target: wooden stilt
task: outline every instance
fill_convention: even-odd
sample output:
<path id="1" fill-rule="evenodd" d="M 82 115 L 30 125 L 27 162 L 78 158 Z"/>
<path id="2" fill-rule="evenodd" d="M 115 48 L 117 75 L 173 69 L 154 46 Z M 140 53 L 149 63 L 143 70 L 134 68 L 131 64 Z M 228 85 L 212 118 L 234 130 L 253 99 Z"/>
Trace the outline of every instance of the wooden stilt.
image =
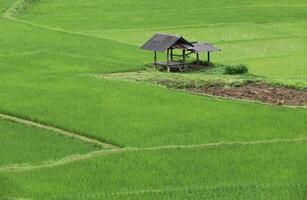
<path id="1" fill-rule="evenodd" d="M 199 53 L 196 54 L 197 58 L 197 64 L 201 63 L 198 61 L 200 61 L 199 57 Z"/>
<path id="2" fill-rule="evenodd" d="M 183 59 L 183 66 L 185 69 L 185 59 L 186 61 L 185 55 L 185 51 L 184 49 L 182 53 Z"/>
<path id="3" fill-rule="evenodd" d="M 173 50 L 172 48 L 170 52 L 171 54 L 171 61 L 173 61 Z"/>
<path id="4" fill-rule="evenodd" d="M 210 52 L 208 52 L 208 66 L 210 67 L 211 66 L 210 61 Z"/>
<path id="5" fill-rule="evenodd" d="M 167 53 L 167 72 L 170 72 L 169 57 L 170 50 L 168 48 Z"/>
<path id="6" fill-rule="evenodd" d="M 157 61 L 157 52 L 155 50 L 154 55 L 154 69 L 156 69 Z"/>

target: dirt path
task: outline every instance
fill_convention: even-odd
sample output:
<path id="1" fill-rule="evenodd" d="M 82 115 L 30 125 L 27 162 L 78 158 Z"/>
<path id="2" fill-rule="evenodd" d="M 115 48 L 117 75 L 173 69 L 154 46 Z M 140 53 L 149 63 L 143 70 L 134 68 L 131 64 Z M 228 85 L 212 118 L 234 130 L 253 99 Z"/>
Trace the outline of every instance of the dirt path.
<path id="1" fill-rule="evenodd" d="M 64 130 L 59 128 L 48 125 L 43 124 L 32 121 L 25 119 L 20 118 L 13 116 L 1 113 L 0 114 L 0 119 L 6 120 L 22 124 L 29 126 L 47 130 L 55 133 L 63 135 L 69 137 L 73 138 L 89 143 L 108 149 L 116 149 L 120 148 L 120 147 L 110 144 L 103 142 L 99 140 L 84 136 L 83 136 L 78 133 L 73 132 Z"/>
<path id="2" fill-rule="evenodd" d="M 268 144 L 278 143 L 301 142 L 306 142 L 307 138 L 297 138 L 293 139 L 274 139 L 270 140 L 248 141 L 240 141 L 228 142 L 210 143 L 206 144 L 186 145 L 179 145 L 159 146 L 155 147 L 135 148 L 130 147 L 119 149 L 115 149 L 96 151 L 81 155 L 79 154 L 74 155 L 66 157 L 62 159 L 51 161 L 46 162 L 40 165 L 21 165 L 9 166 L 0 168 L 0 172 L 19 172 L 39 169 L 46 168 L 50 168 L 64 165 L 84 160 L 86 160 L 106 155 L 124 153 L 136 152 L 157 151 L 169 150 L 188 149 L 198 148 L 215 147 L 217 148 L 223 146 L 245 145 Z"/>

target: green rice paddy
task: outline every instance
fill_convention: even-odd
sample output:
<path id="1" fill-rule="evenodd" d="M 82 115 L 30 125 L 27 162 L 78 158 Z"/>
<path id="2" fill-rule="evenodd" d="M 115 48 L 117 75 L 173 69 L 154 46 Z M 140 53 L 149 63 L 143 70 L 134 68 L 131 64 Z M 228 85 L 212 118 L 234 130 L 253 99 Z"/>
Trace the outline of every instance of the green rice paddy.
<path id="1" fill-rule="evenodd" d="M 83 154 L 100 149 L 93 145 L 87 144 L 83 142 L 77 140 L 64 137 L 52 132 L 30 127 L 7 121 L 1 120 L 0 123 L 0 151 L 1 157 L 0 164 L 0 168 L 5 167 L 16 165 L 26 165 L 39 164 L 47 161 L 60 159 L 69 156 L 76 154 Z"/>
<path id="2" fill-rule="evenodd" d="M 1 16 L 14 2 L 23 5 L 27 3 L 26 10 L 17 10 L 21 16 L 8 19 L 7 15 L 0 18 L 0 113 L 69 131 L 112 145 L 111 149 L 102 148 L 46 130 L 6 121 L 0 121 L 0 199 L 142 199 L 276 199 L 300 200 L 307 197 L 306 157 L 307 119 L 306 108 L 285 107 L 193 95 L 139 82 L 105 78 L 106 74 L 124 72 L 137 72 L 146 69 L 145 64 L 152 62 L 153 54 L 139 50 L 139 46 L 157 31 L 186 36 L 190 40 L 209 41 L 224 50 L 212 56 L 213 62 L 225 64 L 243 63 L 248 65 L 250 73 L 265 80 L 303 88 L 307 88 L 307 25 L 307 4 L 304 0 L 280 1 L 267 0 L 245 1 L 238 0 L 220 1 L 210 0 L 185 2 L 181 0 L 164 1 L 140 0 L 64 0 L 15 1 L 1 0 L 0 5 Z M 187 78 L 194 79 L 236 81 L 242 77 L 203 73 L 164 75 L 178 80 Z M 161 72 L 149 72 L 145 78 L 149 78 Z M 165 55 L 159 53 L 159 59 L 164 59 Z"/>

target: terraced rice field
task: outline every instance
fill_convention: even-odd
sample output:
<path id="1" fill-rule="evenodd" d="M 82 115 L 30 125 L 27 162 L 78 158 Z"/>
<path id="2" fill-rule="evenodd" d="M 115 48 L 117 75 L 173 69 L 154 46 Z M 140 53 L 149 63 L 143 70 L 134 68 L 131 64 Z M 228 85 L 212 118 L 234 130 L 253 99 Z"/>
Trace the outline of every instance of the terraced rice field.
<path id="1" fill-rule="evenodd" d="M 189 39 L 210 41 L 224 50 L 212 56 L 214 62 L 225 64 L 247 63 L 251 74 L 269 81 L 305 89 L 307 85 L 307 25 L 307 3 L 302 0 L 287 0 L 277 1 L 269 0 L 243 1 L 239 0 L 217 1 L 210 0 L 185 2 L 181 0 L 164 1 L 110 0 L 101 1 L 91 0 L 0 0 L 0 75 L 0 199 L 188 199 L 306 199 L 307 137 L 307 116 L 306 107 L 275 106 L 243 101 L 200 96 L 145 83 L 106 78 L 104 74 L 134 72 L 146 69 L 145 64 L 152 61 L 152 54 L 140 50 L 139 46 L 157 31 L 183 35 Z M 242 77 L 204 74 L 203 79 L 237 80 Z"/>

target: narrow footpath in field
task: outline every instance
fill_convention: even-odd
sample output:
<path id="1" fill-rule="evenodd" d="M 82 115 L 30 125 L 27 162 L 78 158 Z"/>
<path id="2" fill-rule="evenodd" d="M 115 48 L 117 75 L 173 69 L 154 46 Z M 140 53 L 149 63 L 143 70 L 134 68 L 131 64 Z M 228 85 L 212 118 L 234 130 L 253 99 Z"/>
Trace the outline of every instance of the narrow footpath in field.
<path id="1" fill-rule="evenodd" d="M 306 142 L 307 138 L 295 138 L 291 139 L 276 139 L 268 140 L 246 141 L 242 141 L 222 142 L 202 144 L 188 145 L 168 145 L 164 146 L 136 148 L 137 147 L 114 148 L 113 149 L 96 151 L 81 155 L 79 154 L 74 155 L 63 158 L 58 160 L 46 162 L 40 165 L 29 165 L 25 166 L 21 165 L 9 166 L 0 168 L 0 172 L 17 172 L 26 171 L 44 168 L 50 168 L 64 165 L 84 160 L 92 159 L 106 155 L 124 153 L 138 152 L 155 151 L 176 150 L 183 149 L 206 148 L 217 148 L 225 146 L 249 145 L 265 144 L 284 143 L 291 143 Z"/>
<path id="2" fill-rule="evenodd" d="M 43 129 L 63 135 L 69 137 L 73 138 L 89 143 L 102 147 L 105 149 L 116 149 L 120 148 L 120 147 L 104 142 L 99 140 L 81 135 L 81 134 L 70 131 L 66 131 L 66 130 L 48 125 L 36 122 L 29 120 L 16 117 L 11 115 L 0 113 L 0 119 L 2 119 L 14 122 L 23 124 L 25 125 Z"/>

